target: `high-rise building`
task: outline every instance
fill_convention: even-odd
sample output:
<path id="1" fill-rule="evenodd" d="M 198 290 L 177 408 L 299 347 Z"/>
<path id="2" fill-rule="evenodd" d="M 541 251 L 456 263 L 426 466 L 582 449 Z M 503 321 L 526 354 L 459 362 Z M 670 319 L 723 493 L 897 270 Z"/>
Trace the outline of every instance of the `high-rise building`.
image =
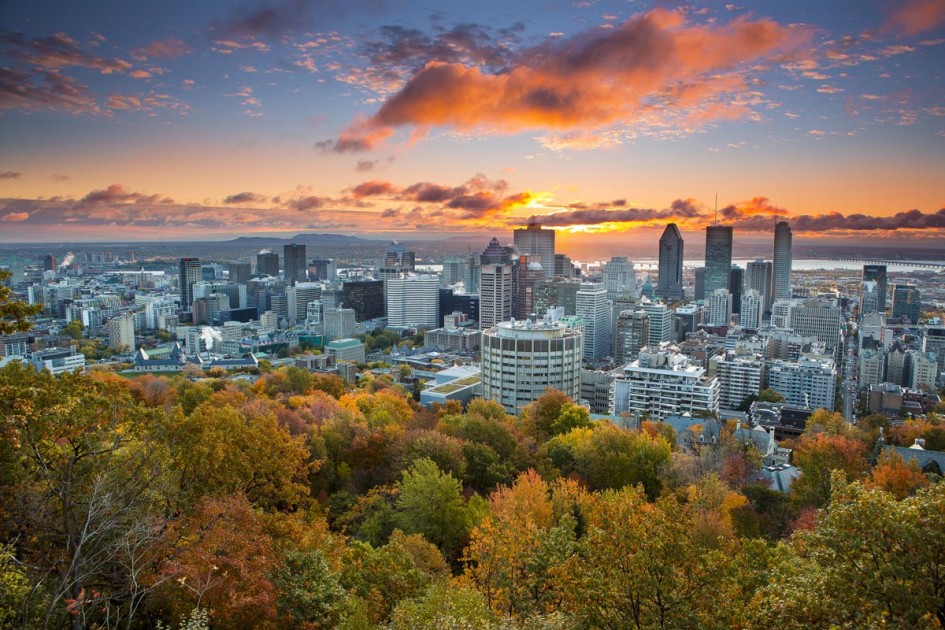
<path id="1" fill-rule="evenodd" d="M 554 275 L 559 277 L 570 278 L 575 277 L 575 270 L 571 259 L 567 255 L 555 253 L 555 260 Z"/>
<path id="2" fill-rule="evenodd" d="M 310 275 L 314 279 L 329 282 L 334 282 L 337 278 L 337 265 L 334 259 L 322 258 L 316 258 L 311 261 L 310 270 Z"/>
<path id="3" fill-rule="evenodd" d="M 584 360 L 595 361 L 610 355 L 611 331 L 611 323 L 607 297 L 607 290 L 603 284 L 584 283 L 576 295 L 576 315 L 582 318 L 584 323 Z"/>
<path id="4" fill-rule="evenodd" d="M 744 290 L 744 270 L 736 264 L 732 264 L 730 274 L 728 290 L 732 297 L 732 312 L 738 315 L 741 311 L 741 304 L 742 294 Z"/>
<path id="5" fill-rule="evenodd" d="M 617 296 L 627 294 L 633 297 L 637 297 L 638 293 L 636 283 L 636 275 L 633 264 L 627 257 L 620 256 L 616 256 L 604 264 L 603 271 L 603 282 L 608 297 L 612 299 Z"/>
<path id="6" fill-rule="evenodd" d="M 811 409 L 823 408 L 832 412 L 835 404 L 836 372 L 833 360 L 821 357 L 802 357 L 796 362 L 774 361 L 768 369 L 768 387 L 782 394 L 788 403 Z"/>
<path id="7" fill-rule="evenodd" d="M 920 390 L 934 393 L 936 390 L 936 383 L 938 374 L 936 356 L 934 353 L 924 352 L 913 350 L 908 351 L 909 369 L 909 380 L 905 385 L 914 390 Z"/>
<path id="8" fill-rule="evenodd" d="M 719 288 L 712 292 L 708 297 L 706 301 L 706 324 L 710 326 L 726 326 L 730 323 L 732 312 L 732 297 L 728 290 L 724 288 Z"/>
<path id="9" fill-rule="evenodd" d="M 280 263 L 278 253 L 262 251 L 257 256 L 257 273 L 261 275 L 266 275 L 274 277 L 279 277 Z"/>
<path id="10" fill-rule="evenodd" d="M 291 243 L 284 246 L 284 273 L 285 281 L 288 286 L 293 286 L 298 282 L 303 282 L 308 280 L 308 265 L 306 259 L 306 245 Z"/>
<path id="11" fill-rule="evenodd" d="M 562 322 L 547 317 L 543 320 L 504 321 L 483 331 L 481 346 L 481 385 L 483 398 L 499 402 L 510 413 L 518 413 L 525 405 L 538 399 L 549 388 L 560 390 L 577 402 L 580 396 L 583 337 L 580 331 L 568 327 Z"/>
<path id="12" fill-rule="evenodd" d="M 231 283 L 238 284 L 248 284 L 251 278 L 251 263 L 229 263 L 228 268 L 228 279 Z"/>
<path id="13" fill-rule="evenodd" d="M 710 296 L 717 289 L 728 289 L 732 260 L 733 230 L 731 226 L 714 225 L 706 227 L 705 274 L 704 296 Z"/>
<path id="14" fill-rule="evenodd" d="M 480 310 L 478 320 L 482 329 L 490 328 L 501 322 L 510 320 L 512 316 L 512 266 L 508 264 L 482 264 L 480 276 Z"/>
<path id="15" fill-rule="evenodd" d="M 438 321 L 439 309 L 439 279 L 435 276 L 423 276 L 409 275 L 403 278 L 395 278 L 387 280 L 387 318 L 389 327 L 408 328 L 423 328 L 427 329 L 438 328 L 442 324 Z"/>
<path id="16" fill-rule="evenodd" d="M 759 394 L 763 380 L 764 366 L 764 361 L 756 355 L 747 355 L 739 354 L 734 351 L 728 351 L 723 354 L 716 355 L 709 359 L 709 372 L 713 374 L 718 378 L 720 386 L 719 408 L 733 410 L 738 409 L 748 396 Z"/>
<path id="17" fill-rule="evenodd" d="M 406 272 L 415 270 L 415 253 L 406 249 L 402 242 L 392 241 L 385 251 L 384 258 L 381 266 L 387 268 L 401 268 Z"/>
<path id="18" fill-rule="evenodd" d="M 469 260 L 468 257 L 452 257 L 444 260 L 440 286 L 449 287 L 461 282 L 465 282 Z M 467 287 L 467 289 L 475 290 L 475 287 Z"/>
<path id="19" fill-rule="evenodd" d="M 706 292 L 705 291 L 705 283 L 706 271 L 705 267 L 699 267 L 694 269 L 694 281 L 693 300 L 697 301 L 701 301 L 705 299 Z"/>
<path id="20" fill-rule="evenodd" d="M 513 233 L 514 244 L 520 254 L 530 254 L 537 255 L 548 280 L 554 276 L 555 262 L 555 231 L 551 229 L 543 229 L 539 223 L 530 221 L 525 228 L 515 229 Z"/>
<path id="21" fill-rule="evenodd" d="M 324 336 L 326 341 L 330 341 L 336 339 L 350 338 L 355 334 L 356 328 L 355 314 L 353 309 L 343 308 L 333 308 L 327 307 L 323 309 L 323 318 Z"/>
<path id="22" fill-rule="evenodd" d="M 746 268 L 745 283 L 745 290 L 752 289 L 756 291 L 761 295 L 763 300 L 762 309 L 764 313 L 770 313 L 774 300 L 772 283 L 773 267 L 771 262 L 760 259 L 748 263 Z"/>
<path id="23" fill-rule="evenodd" d="M 694 414 L 698 412 L 718 412 L 720 388 L 718 378 L 708 375 L 705 368 L 689 357 L 672 350 L 667 351 L 645 348 L 640 353 L 638 359 L 626 365 L 621 374 L 614 379 L 610 413 L 616 415 L 626 413 L 640 418 L 646 413 L 654 420 L 662 420 L 671 415 Z"/>
<path id="24" fill-rule="evenodd" d="M 860 351 L 858 359 L 858 387 L 864 388 L 885 382 L 885 361 L 884 352 L 880 349 L 867 348 Z"/>
<path id="25" fill-rule="evenodd" d="M 543 268 L 536 260 L 538 256 L 522 254 L 519 258 L 519 262 L 515 269 L 513 304 L 513 316 L 517 319 L 525 319 L 535 312 L 533 300 L 534 286 L 546 278 Z"/>
<path id="26" fill-rule="evenodd" d="M 58 269 L 56 255 L 48 254 L 43 256 L 43 267 L 44 271 L 55 271 Z"/>
<path id="27" fill-rule="evenodd" d="M 301 323 L 307 320 L 308 314 L 308 304 L 316 301 L 320 301 L 322 289 L 320 284 L 312 282 L 299 282 L 294 286 L 295 300 L 295 309 L 294 316 L 297 323 Z"/>
<path id="28" fill-rule="evenodd" d="M 666 304 L 649 301 L 644 299 L 636 308 L 646 313 L 649 318 L 649 334 L 647 344 L 648 346 L 657 347 L 660 343 L 672 340 L 673 332 L 673 312 L 668 308 Z"/>
<path id="29" fill-rule="evenodd" d="M 113 350 L 133 351 L 135 348 L 135 330 L 133 317 L 129 312 L 109 319 L 107 324 L 108 334 L 108 346 Z"/>
<path id="30" fill-rule="evenodd" d="M 784 221 L 777 223 L 775 227 L 773 261 L 773 281 L 774 299 L 790 299 L 792 295 L 791 278 L 793 257 L 792 252 L 792 232 L 788 223 Z"/>
<path id="31" fill-rule="evenodd" d="M 643 311 L 624 310 L 619 313 L 616 323 L 614 358 L 619 366 L 625 364 L 636 359 L 641 349 L 647 345 L 649 336 L 649 316 Z"/>
<path id="32" fill-rule="evenodd" d="M 840 341 L 840 337 L 844 321 L 840 307 L 834 300 L 826 299 L 812 299 L 801 302 L 791 309 L 789 326 L 797 334 L 808 337 L 815 337 L 829 349 L 836 349 Z"/>
<path id="33" fill-rule="evenodd" d="M 199 258 L 181 258 L 179 266 L 179 280 L 181 295 L 181 306 L 183 311 L 189 311 L 193 300 L 193 285 L 201 280 L 201 267 Z"/>
<path id="34" fill-rule="evenodd" d="M 922 341 L 922 348 L 924 352 L 934 353 L 936 357 L 938 367 L 937 370 L 940 375 L 945 371 L 945 327 L 941 326 L 928 326 L 925 329 Z"/>
<path id="35" fill-rule="evenodd" d="M 345 281 L 342 286 L 343 304 L 355 311 L 357 321 L 362 322 L 382 317 L 384 316 L 386 305 L 385 300 L 384 281 L 380 280 Z"/>
<path id="36" fill-rule="evenodd" d="M 918 288 L 914 285 L 894 284 L 892 315 L 893 318 L 901 318 L 913 324 L 917 324 L 921 316 L 921 294 Z"/>
<path id="37" fill-rule="evenodd" d="M 493 237 L 486 248 L 480 256 L 480 266 L 499 264 L 511 265 L 512 261 L 512 248 L 510 247 L 501 245 L 497 238 Z"/>
<path id="38" fill-rule="evenodd" d="M 741 297 L 741 301 L 742 305 L 739 322 L 742 327 L 748 329 L 756 330 L 761 327 L 762 322 L 763 302 L 763 297 L 756 289 L 748 289 Z"/>
<path id="39" fill-rule="evenodd" d="M 863 281 L 861 285 L 859 312 L 860 318 L 867 314 L 879 312 L 878 287 L 878 283 L 874 280 L 872 281 Z"/>
<path id="40" fill-rule="evenodd" d="M 683 299 L 683 277 L 684 241 L 676 224 L 670 223 L 666 227 L 659 241 L 659 252 L 658 281 L 655 290 L 657 295 L 668 301 L 677 301 Z"/>
<path id="41" fill-rule="evenodd" d="M 886 313 L 887 307 L 887 268 L 885 265 L 869 264 L 863 266 L 862 281 L 875 281 L 877 284 L 877 292 L 878 312 Z"/>

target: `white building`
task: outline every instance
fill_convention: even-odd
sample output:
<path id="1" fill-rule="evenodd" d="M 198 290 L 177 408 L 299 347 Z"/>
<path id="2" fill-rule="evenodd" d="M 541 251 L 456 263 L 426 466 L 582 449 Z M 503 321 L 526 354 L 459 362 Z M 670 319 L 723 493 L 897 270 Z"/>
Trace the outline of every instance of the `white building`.
<path id="1" fill-rule="evenodd" d="M 729 325 L 732 313 L 732 296 L 728 290 L 723 288 L 715 289 L 708 297 L 707 304 L 706 324 L 710 326 L 724 326 Z"/>
<path id="2" fill-rule="evenodd" d="M 342 308 L 325 308 L 323 311 L 323 320 L 324 336 L 326 341 L 353 337 L 356 330 L 356 318 L 354 309 Z"/>
<path id="3" fill-rule="evenodd" d="M 439 279 L 435 276 L 423 276 L 409 275 L 402 278 L 392 278 L 387 280 L 387 310 L 388 326 L 394 328 L 423 328 L 428 329 L 440 327 L 438 319 L 439 309 Z"/>
<path id="4" fill-rule="evenodd" d="M 876 313 L 880 310 L 878 302 L 879 296 L 878 283 L 874 280 L 867 280 L 862 282 L 861 289 L 859 312 L 861 317 L 868 313 Z"/>
<path id="5" fill-rule="evenodd" d="M 117 350 L 122 349 L 126 351 L 133 351 L 135 348 L 135 330 L 133 317 L 130 313 L 126 313 L 119 316 L 114 317 L 108 321 L 107 325 L 108 333 L 108 346 L 113 350 Z"/>
<path id="6" fill-rule="evenodd" d="M 921 390 L 934 393 L 936 390 L 935 386 L 938 373 L 936 357 L 934 353 L 919 352 L 914 350 L 908 352 L 910 363 L 909 382 L 908 386 L 914 390 Z"/>
<path id="7" fill-rule="evenodd" d="M 647 343 L 650 346 L 657 346 L 661 343 L 671 341 L 673 334 L 673 312 L 668 308 L 666 304 L 652 301 L 644 297 L 636 308 L 646 313 L 649 318 L 649 333 Z"/>
<path id="8" fill-rule="evenodd" d="M 648 348 L 641 352 L 638 359 L 625 366 L 622 373 L 615 378 L 611 398 L 611 414 L 628 413 L 637 417 L 647 414 L 653 419 L 662 420 L 669 416 L 702 411 L 718 412 L 720 388 L 718 379 L 707 374 L 706 369 L 690 358 L 672 350 L 659 350 Z"/>
<path id="9" fill-rule="evenodd" d="M 885 382 L 885 353 L 881 350 L 868 348 L 860 351 L 858 361 L 858 387 L 864 388 Z"/>
<path id="10" fill-rule="evenodd" d="M 790 326 L 798 335 L 815 337 L 828 348 L 836 348 L 839 344 L 842 327 L 844 322 L 840 306 L 833 299 L 810 299 L 803 302 L 791 309 L 791 317 Z"/>
<path id="11" fill-rule="evenodd" d="M 482 332 L 481 352 L 482 398 L 499 402 L 509 413 L 518 413 L 527 404 L 537 399 L 549 388 L 561 390 L 576 402 L 580 396 L 583 337 L 580 331 L 569 328 L 563 323 L 547 317 L 539 322 L 524 321 L 502 322 Z"/>
<path id="12" fill-rule="evenodd" d="M 829 411 L 834 411 L 836 384 L 836 370 L 833 361 L 828 358 L 809 355 L 801 357 L 797 362 L 774 361 L 768 369 L 768 387 L 782 394 L 788 403 L 812 409 L 823 408 Z"/>
<path id="13" fill-rule="evenodd" d="M 480 274 L 480 305 L 479 322 L 482 329 L 491 328 L 500 322 L 510 320 L 512 316 L 512 265 L 498 264 L 486 264 L 481 267 Z"/>
<path id="14" fill-rule="evenodd" d="M 636 359 L 641 349 L 648 345 L 648 341 L 650 324 L 648 315 L 642 311 L 622 310 L 617 318 L 614 345 L 614 356 L 617 363 L 622 365 Z"/>
<path id="15" fill-rule="evenodd" d="M 749 329 L 756 330 L 761 327 L 764 308 L 764 296 L 754 289 L 749 289 L 742 294 L 741 301 L 740 325 L 744 328 Z"/>
<path id="16" fill-rule="evenodd" d="M 333 358 L 336 363 L 342 362 L 363 363 L 366 356 L 365 345 L 357 339 L 348 338 L 346 339 L 339 339 L 331 341 L 326 344 L 326 352 Z"/>
<path id="17" fill-rule="evenodd" d="M 772 309 L 771 326 L 775 328 L 791 329 L 791 321 L 793 309 L 800 304 L 800 300 L 786 299 L 780 299 L 773 302 Z"/>
<path id="18" fill-rule="evenodd" d="M 722 355 L 716 355 L 709 360 L 709 373 L 715 375 L 719 381 L 720 391 L 719 406 L 724 409 L 737 409 L 747 397 L 759 394 L 762 388 L 764 372 L 764 361 L 755 354 L 740 354 L 730 351 Z"/>
<path id="19" fill-rule="evenodd" d="M 583 359 L 590 361 L 595 361 L 611 354 L 611 332 L 610 311 L 607 298 L 607 291 L 603 284 L 583 283 L 576 294 L 576 316 L 581 317 L 584 323 L 584 340 Z"/>
<path id="20" fill-rule="evenodd" d="M 47 370 L 54 375 L 71 372 L 78 370 L 84 370 L 86 365 L 86 361 L 85 357 L 82 353 L 76 352 L 76 347 L 72 345 L 69 349 L 57 348 L 53 348 L 32 353 L 30 357 L 30 362 L 37 371 L 43 370 Z"/>

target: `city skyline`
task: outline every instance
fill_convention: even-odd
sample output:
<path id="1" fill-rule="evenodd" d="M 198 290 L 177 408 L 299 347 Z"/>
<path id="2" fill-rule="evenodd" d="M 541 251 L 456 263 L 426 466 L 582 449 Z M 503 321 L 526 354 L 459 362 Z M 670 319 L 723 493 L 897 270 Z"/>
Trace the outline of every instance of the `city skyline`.
<path id="1" fill-rule="evenodd" d="M 536 218 L 566 242 L 604 233 L 619 239 L 647 238 L 673 221 L 685 236 L 717 220 L 749 238 L 786 219 L 796 239 L 881 237 L 938 243 L 945 240 L 945 195 L 939 171 L 945 157 L 945 86 L 941 77 L 945 37 L 945 2 L 934 0 L 785 7 L 779 3 L 660 5 L 597 2 L 523 3 L 439 4 L 436 12 L 379 0 L 343 3 L 284 0 L 233 6 L 223 2 L 129 8 L 105 2 L 78 10 L 60 1 L 9 6 L 0 29 L 0 132 L 0 242 L 220 240 L 237 235 L 287 236 L 306 231 L 426 238 L 494 231 L 509 233 Z"/>

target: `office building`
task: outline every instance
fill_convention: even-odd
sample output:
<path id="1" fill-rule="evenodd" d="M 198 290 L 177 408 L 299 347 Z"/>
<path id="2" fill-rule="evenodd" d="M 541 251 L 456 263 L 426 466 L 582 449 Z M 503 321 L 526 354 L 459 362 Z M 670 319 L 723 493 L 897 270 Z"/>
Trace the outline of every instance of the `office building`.
<path id="1" fill-rule="evenodd" d="M 829 349 L 836 349 L 839 344 L 844 321 L 840 307 L 835 300 L 825 299 L 812 299 L 802 301 L 790 308 L 790 319 L 788 327 L 792 329 L 798 335 L 815 338 Z M 776 301 L 776 305 L 781 301 Z"/>
<path id="2" fill-rule="evenodd" d="M 54 272 L 58 269 L 56 256 L 51 254 L 43 255 L 43 271 L 50 271 Z"/>
<path id="3" fill-rule="evenodd" d="M 911 350 L 907 352 L 909 365 L 908 380 L 905 385 L 913 390 L 918 390 L 935 393 L 938 374 L 937 356 L 933 353 Z"/>
<path id="4" fill-rule="evenodd" d="M 560 278 L 554 278 L 553 280 L 539 282 L 533 288 L 533 311 L 542 318 L 549 308 L 558 306 L 563 308 L 565 315 L 572 316 L 576 314 L 576 295 L 581 286 L 581 282 Z"/>
<path id="5" fill-rule="evenodd" d="M 863 265 L 862 278 L 863 281 L 875 281 L 877 285 L 877 292 L 878 312 L 886 313 L 887 309 L 887 269 L 886 265 L 869 264 Z"/>
<path id="6" fill-rule="evenodd" d="M 704 308 L 697 304 L 685 304 L 676 308 L 672 315 L 674 329 L 672 340 L 677 341 L 685 341 L 687 333 L 696 333 L 700 324 L 704 324 Z"/>
<path id="7" fill-rule="evenodd" d="M 783 221 L 777 223 L 775 227 L 773 262 L 773 281 L 774 299 L 790 299 L 792 295 L 791 278 L 793 257 L 792 252 L 792 230 L 787 222 Z"/>
<path id="8" fill-rule="evenodd" d="M 870 313 L 875 313 L 879 312 L 878 283 L 874 280 L 870 281 L 863 281 L 861 285 L 859 312 L 860 318 Z"/>
<path id="9" fill-rule="evenodd" d="M 620 374 L 614 379 L 610 413 L 614 415 L 628 414 L 637 422 L 647 413 L 652 420 L 660 421 L 672 415 L 695 414 L 702 412 L 718 413 L 720 389 L 718 378 L 707 374 L 707 370 L 697 362 L 673 349 L 659 350 L 644 348 L 637 359 L 625 366 Z"/>
<path id="10" fill-rule="evenodd" d="M 298 282 L 303 282 L 308 280 L 308 266 L 306 258 L 306 246 L 303 244 L 297 244 L 291 243 L 284 245 L 284 275 L 285 281 L 288 286 L 293 286 Z"/>
<path id="11" fill-rule="evenodd" d="M 335 363 L 347 362 L 354 363 L 364 363 L 366 355 L 364 343 L 356 339 L 348 338 L 332 340 L 326 344 L 325 349 L 327 354 L 334 359 Z"/>
<path id="12" fill-rule="evenodd" d="M 713 291 L 708 297 L 706 301 L 706 319 L 705 323 L 709 326 L 729 326 L 732 314 L 732 296 L 728 290 L 724 288 L 720 288 Z"/>
<path id="13" fill-rule="evenodd" d="M 706 271 L 705 267 L 699 267 L 694 269 L 694 280 L 693 301 L 703 301 L 705 298 L 705 277 Z"/>
<path id="14" fill-rule="evenodd" d="M 84 354 L 76 351 L 76 345 L 68 348 L 50 348 L 45 350 L 34 352 L 30 355 L 30 362 L 37 371 L 47 370 L 53 375 L 73 372 L 77 370 L 84 371 L 87 363 Z"/>
<path id="15" fill-rule="evenodd" d="M 326 341 L 353 337 L 356 331 L 356 322 L 354 310 L 347 308 L 335 308 L 323 307 L 323 320 L 324 336 Z"/>
<path id="16" fill-rule="evenodd" d="M 534 286 L 547 278 L 540 263 L 536 262 L 537 256 L 531 255 L 520 255 L 518 264 L 515 268 L 515 278 L 513 278 L 514 291 L 513 300 L 513 316 L 517 319 L 525 319 L 535 312 L 533 302 L 533 294 Z"/>
<path id="17" fill-rule="evenodd" d="M 871 348 L 865 348 L 860 351 L 858 359 L 858 379 L 857 383 L 860 388 L 864 388 L 874 385 L 880 384 L 886 382 L 885 373 L 885 358 L 884 353 L 881 349 Z"/>
<path id="18" fill-rule="evenodd" d="M 354 310 L 358 323 L 384 317 L 386 305 L 385 301 L 384 280 L 362 280 L 360 281 L 347 281 L 342 284 L 342 301 L 345 306 Z"/>
<path id="19" fill-rule="evenodd" d="M 759 259 L 748 263 L 746 267 L 745 282 L 745 290 L 753 289 L 762 296 L 763 300 L 762 309 L 764 313 L 771 313 L 773 302 L 773 288 L 772 283 L 773 267 L 771 262 Z"/>
<path id="20" fill-rule="evenodd" d="M 742 305 L 739 322 L 742 327 L 747 329 L 756 330 L 761 327 L 762 322 L 763 304 L 763 297 L 757 290 L 749 289 L 741 296 L 741 303 Z"/>
<path id="21" fill-rule="evenodd" d="M 388 326 L 392 328 L 406 328 L 427 329 L 438 328 L 442 324 L 438 321 L 439 309 L 439 279 L 435 276 L 423 276 L 409 275 L 403 278 L 394 278 L 387 280 L 387 314 Z"/>
<path id="22" fill-rule="evenodd" d="M 271 276 L 275 278 L 279 276 L 280 266 L 280 262 L 278 253 L 271 252 L 263 250 L 257 256 L 257 274 Z"/>
<path id="23" fill-rule="evenodd" d="M 647 343 L 648 346 L 657 347 L 660 343 L 671 341 L 673 336 L 673 323 L 674 317 L 673 313 L 666 304 L 654 302 L 644 299 L 634 308 L 646 313 L 649 318 L 649 333 Z"/>
<path id="24" fill-rule="evenodd" d="M 383 261 L 381 266 L 385 268 L 398 268 L 406 272 L 413 272 L 415 269 L 415 253 L 406 249 L 402 242 L 392 241 L 385 250 Z"/>
<path id="25" fill-rule="evenodd" d="M 582 318 L 584 323 L 584 359 L 588 361 L 595 361 L 610 355 L 611 339 L 611 320 L 607 297 L 607 290 L 603 284 L 584 283 L 576 294 L 576 315 Z"/>
<path id="26" fill-rule="evenodd" d="M 562 322 L 547 318 L 537 321 L 505 321 L 483 331 L 481 347 L 481 385 L 483 398 L 499 402 L 510 413 L 519 413 L 525 405 L 538 399 L 549 388 L 560 390 L 577 403 L 580 396 L 583 337 L 580 331 L 569 328 Z"/>
<path id="27" fill-rule="evenodd" d="M 937 370 L 940 375 L 945 371 L 945 327 L 941 326 L 927 326 L 924 331 L 922 342 L 922 348 L 924 352 L 934 353 L 936 357 L 938 367 Z"/>
<path id="28" fill-rule="evenodd" d="M 248 284 L 252 275 L 250 263 L 228 263 L 228 281 L 235 284 Z"/>
<path id="29" fill-rule="evenodd" d="M 717 289 L 728 289 L 732 260 L 733 227 L 714 225 L 706 227 L 705 273 L 704 296 L 710 296 Z"/>
<path id="30" fill-rule="evenodd" d="M 337 265 L 334 259 L 320 258 L 316 258 L 311 261 L 309 268 L 309 274 L 312 279 L 327 282 L 335 282 L 337 279 Z"/>
<path id="31" fill-rule="evenodd" d="M 497 238 L 493 237 L 486 248 L 479 257 L 481 266 L 500 264 L 505 265 L 511 265 L 513 252 L 511 247 L 501 245 Z"/>
<path id="32" fill-rule="evenodd" d="M 568 278 L 572 278 L 576 275 L 574 266 L 572 260 L 567 255 L 555 253 L 555 262 L 554 275 L 557 277 Z"/>
<path id="33" fill-rule="evenodd" d="M 500 322 L 510 320 L 512 316 L 512 264 L 482 264 L 480 278 L 480 311 L 478 317 L 481 329 L 491 328 Z"/>
<path id="34" fill-rule="evenodd" d="M 468 267 L 469 257 L 452 257 L 444 260 L 441 278 L 441 287 L 450 287 L 461 282 L 465 283 Z M 467 289 L 476 290 L 476 286 L 466 287 Z"/>
<path id="35" fill-rule="evenodd" d="M 603 283 L 607 293 L 608 298 L 612 299 L 621 295 L 628 294 L 633 297 L 637 297 L 638 293 L 636 283 L 636 275 L 633 263 L 623 256 L 616 256 L 604 264 L 603 271 Z"/>
<path id="36" fill-rule="evenodd" d="M 921 294 L 918 288 L 914 285 L 894 284 L 892 315 L 894 319 L 900 319 L 912 324 L 917 324 L 921 316 Z"/>
<path id="37" fill-rule="evenodd" d="M 732 314 L 741 314 L 741 301 L 744 288 L 744 270 L 734 263 L 731 267 L 728 290 L 732 298 Z"/>
<path id="38" fill-rule="evenodd" d="M 834 411 L 836 387 L 836 371 L 833 361 L 825 357 L 803 356 L 796 362 L 774 361 L 768 369 L 768 387 L 782 394 L 788 403 L 811 409 L 823 408 L 829 411 Z"/>
<path id="39" fill-rule="evenodd" d="M 539 223 L 530 221 L 525 228 L 515 229 L 513 233 L 514 244 L 519 254 L 528 254 L 537 255 L 540 263 L 545 273 L 545 277 L 550 280 L 554 276 L 555 262 L 555 231 L 551 229 L 543 229 Z"/>
<path id="40" fill-rule="evenodd" d="M 199 258 L 181 258 L 179 265 L 179 280 L 181 296 L 181 308 L 185 311 L 189 311 L 193 300 L 193 285 L 201 280 L 201 267 Z"/>
<path id="41" fill-rule="evenodd" d="M 650 321 L 648 315 L 642 311 L 625 310 L 620 312 L 616 320 L 614 343 L 615 348 L 614 353 L 615 362 L 619 365 L 623 365 L 636 359 L 641 349 L 648 345 Z"/>
<path id="42" fill-rule="evenodd" d="M 671 223 L 666 226 L 659 242 L 658 282 L 654 292 L 668 302 L 684 300 L 683 284 L 684 241 L 676 224 Z"/>

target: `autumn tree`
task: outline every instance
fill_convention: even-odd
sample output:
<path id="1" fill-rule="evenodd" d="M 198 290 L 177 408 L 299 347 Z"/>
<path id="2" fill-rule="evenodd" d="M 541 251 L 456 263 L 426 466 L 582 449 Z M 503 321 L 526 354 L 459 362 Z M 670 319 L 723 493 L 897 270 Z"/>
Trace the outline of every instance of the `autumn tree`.
<path id="1" fill-rule="evenodd" d="M 801 471 L 801 475 L 792 485 L 792 495 L 797 504 L 818 507 L 824 506 L 830 501 L 832 471 L 837 470 L 843 471 L 849 479 L 859 480 L 864 478 L 868 470 L 865 444 L 859 440 L 841 435 L 832 435 L 827 432 L 818 432 L 812 436 L 804 434 L 793 454 L 795 464 Z"/>
<path id="2" fill-rule="evenodd" d="M 916 462 L 912 460 L 907 464 L 899 454 L 892 450 L 885 450 L 880 454 L 877 462 L 863 484 L 868 488 L 876 488 L 884 490 L 901 500 L 913 494 L 919 489 L 929 486 L 929 479 L 924 475 Z"/>
<path id="3" fill-rule="evenodd" d="M 399 494 L 396 505 L 398 522 L 404 533 L 420 533 L 440 549 L 444 556 L 449 559 L 455 558 L 461 541 L 468 532 L 470 520 L 461 492 L 461 484 L 455 477 L 441 471 L 431 459 L 420 459 L 404 472 L 399 486 Z"/>
<path id="4" fill-rule="evenodd" d="M 7 270 L 0 270 L 0 334 L 6 335 L 16 332 L 24 332 L 30 329 L 32 325 L 30 318 L 42 311 L 43 305 L 39 304 L 31 305 L 16 299 L 12 290 L 2 282 L 13 275 Z"/>

